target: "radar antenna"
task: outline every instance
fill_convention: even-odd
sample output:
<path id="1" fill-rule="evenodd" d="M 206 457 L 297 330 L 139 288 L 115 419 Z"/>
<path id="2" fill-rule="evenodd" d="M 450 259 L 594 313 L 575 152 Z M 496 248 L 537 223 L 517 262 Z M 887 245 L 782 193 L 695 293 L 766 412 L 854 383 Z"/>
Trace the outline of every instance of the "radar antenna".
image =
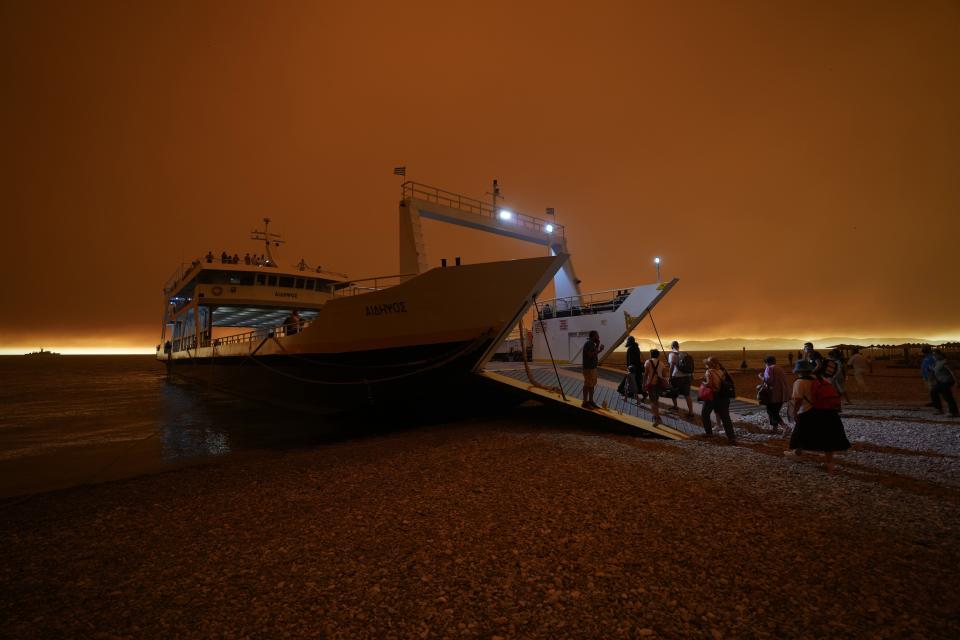
<path id="1" fill-rule="evenodd" d="M 487 192 L 486 195 L 491 195 L 492 205 L 492 209 L 494 217 L 496 217 L 498 213 L 498 209 L 497 200 L 504 197 L 501 193 L 497 179 L 494 179 L 492 185 L 492 192 Z"/>
<path id="2" fill-rule="evenodd" d="M 268 232 L 269 228 L 270 218 L 265 217 L 263 220 L 265 226 L 263 231 L 255 229 L 251 232 L 251 239 L 258 240 L 262 240 L 265 244 L 265 266 L 277 267 L 277 263 L 273 260 L 271 253 L 270 248 L 271 243 L 278 247 L 285 242 L 278 234 Z"/>

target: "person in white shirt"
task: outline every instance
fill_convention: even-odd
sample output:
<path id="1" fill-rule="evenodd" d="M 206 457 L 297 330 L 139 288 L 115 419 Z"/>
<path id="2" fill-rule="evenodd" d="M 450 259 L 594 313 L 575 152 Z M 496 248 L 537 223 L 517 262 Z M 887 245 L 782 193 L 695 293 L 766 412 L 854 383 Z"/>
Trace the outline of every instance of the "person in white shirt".
<path id="1" fill-rule="evenodd" d="M 678 408 L 677 398 L 681 396 L 685 398 L 687 409 L 687 417 L 693 417 L 693 409 L 691 395 L 691 384 L 693 376 L 692 372 L 685 372 L 681 370 L 681 362 L 684 355 L 680 350 L 678 341 L 671 342 L 671 351 L 668 356 L 668 363 L 670 371 L 670 375 L 671 397 L 674 409 Z"/>
<path id="2" fill-rule="evenodd" d="M 872 368 L 870 360 L 860 353 L 860 348 L 854 348 L 852 354 L 847 363 L 848 369 L 852 370 L 859 390 L 866 391 L 867 386 L 864 380 L 864 375 L 869 370 L 872 374 Z"/>

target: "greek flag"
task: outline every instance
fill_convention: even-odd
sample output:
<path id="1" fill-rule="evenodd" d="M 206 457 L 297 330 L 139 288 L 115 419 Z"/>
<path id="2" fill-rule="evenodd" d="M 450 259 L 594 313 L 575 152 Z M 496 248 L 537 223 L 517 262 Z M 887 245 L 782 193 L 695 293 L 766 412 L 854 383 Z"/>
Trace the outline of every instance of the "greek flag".
<path id="1" fill-rule="evenodd" d="M 554 216 L 555 214 L 555 210 L 553 207 L 550 207 L 546 208 L 546 213 L 547 215 Z"/>
<path id="2" fill-rule="evenodd" d="M 405 178 L 406 172 L 406 168 L 405 166 L 401 166 L 399 167 L 395 167 L 393 171 L 394 175 L 400 176 L 404 176 Z"/>

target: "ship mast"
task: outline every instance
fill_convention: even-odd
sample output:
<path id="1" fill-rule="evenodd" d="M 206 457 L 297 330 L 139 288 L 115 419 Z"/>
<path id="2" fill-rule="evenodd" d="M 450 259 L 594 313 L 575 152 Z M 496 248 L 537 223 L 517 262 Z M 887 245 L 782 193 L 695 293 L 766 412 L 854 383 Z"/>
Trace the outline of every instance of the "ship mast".
<path id="1" fill-rule="evenodd" d="M 255 229 L 251 232 L 251 239 L 264 241 L 265 245 L 265 253 L 266 257 L 265 266 L 269 266 L 276 267 L 277 265 L 272 257 L 270 249 L 271 242 L 277 247 L 284 243 L 278 234 L 268 232 L 269 228 L 270 218 L 265 217 L 263 220 L 265 226 L 263 231 Z"/>

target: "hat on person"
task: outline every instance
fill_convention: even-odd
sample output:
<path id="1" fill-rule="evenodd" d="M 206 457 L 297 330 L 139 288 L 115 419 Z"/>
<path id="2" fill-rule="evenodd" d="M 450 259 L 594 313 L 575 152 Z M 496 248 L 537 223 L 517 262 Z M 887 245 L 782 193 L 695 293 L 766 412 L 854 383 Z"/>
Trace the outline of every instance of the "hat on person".
<path id="1" fill-rule="evenodd" d="M 798 360 L 794 368 L 794 373 L 812 373 L 814 370 L 814 364 L 807 360 Z"/>
<path id="2" fill-rule="evenodd" d="M 636 339 L 631 335 L 627 337 L 626 342 L 628 345 L 636 343 Z"/>

